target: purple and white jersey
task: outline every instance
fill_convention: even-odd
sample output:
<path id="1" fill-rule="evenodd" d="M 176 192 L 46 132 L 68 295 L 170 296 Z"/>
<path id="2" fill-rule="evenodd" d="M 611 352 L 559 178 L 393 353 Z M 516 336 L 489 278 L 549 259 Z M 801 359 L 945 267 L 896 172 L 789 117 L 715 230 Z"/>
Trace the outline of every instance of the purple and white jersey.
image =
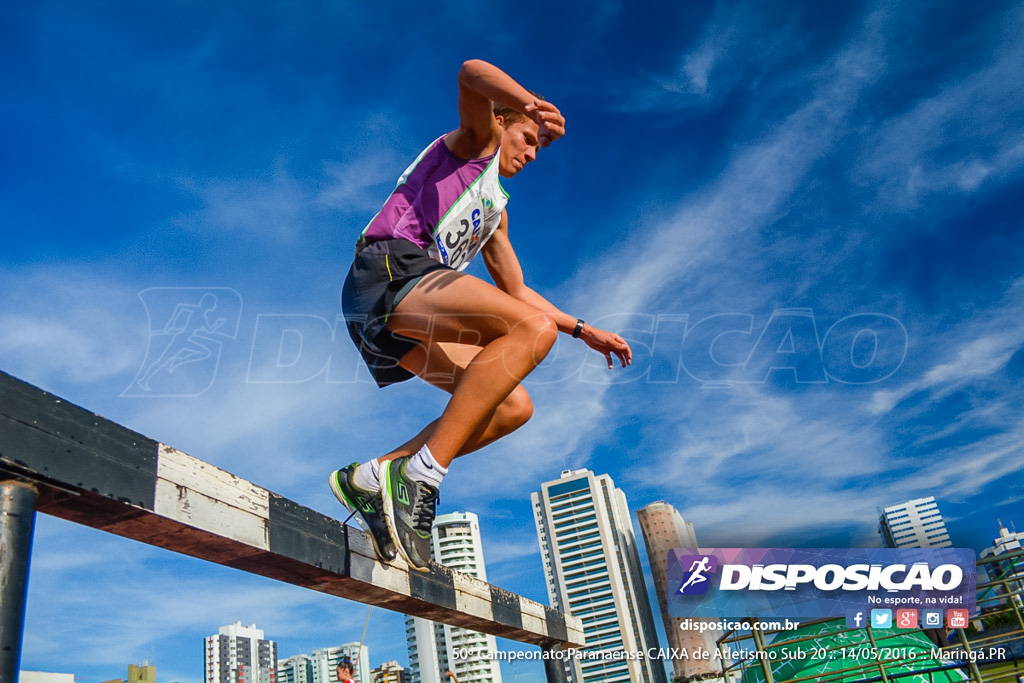
<path id="1" fill-rule="evenodd" d="M 417 157 L 401 176 L 394 191 L 360 236 L 359 244 L 397 238 L 409 240 L 428 250 L 431 257 L 457 270 L 464 270 L 497 228 L 508 198 L 500 183 L 498 168 L 498 152 L 488 157 L 468 160 L 457 157 L 445 146 L 443 136 L 436 140 Z"/>

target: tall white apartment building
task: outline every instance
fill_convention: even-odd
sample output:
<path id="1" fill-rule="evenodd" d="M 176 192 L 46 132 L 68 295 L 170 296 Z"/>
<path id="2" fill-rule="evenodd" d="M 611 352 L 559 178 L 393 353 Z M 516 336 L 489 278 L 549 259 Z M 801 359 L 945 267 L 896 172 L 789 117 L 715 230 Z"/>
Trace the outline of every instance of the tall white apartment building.
<path id="1" fill-rule="evenodd" d="M 220 627 L 219 634 L 205 637 L 205 667 L 204 671 L 206 683 L 277 683 L 277 647 L 275 641 L 264 639 L 264 632 L 253 624 L 243 627 L 240 621 L 231 625 Z"/>
<path id="2" fill-rule="evenodd" d="M 934 497 L 914 499 L 900 504 L 887 507 L 881 512 L 879 522 L 879 532 L 886 547 L 897 548 L 935 548 L 952 547 L 952 543 Z"/>
<path id="3" fill-rule="evenodd" d="M 469 652 L 496 652 L 496 642 L 494 636 L 433 622 L 417 617 L 406 617 L 406 633 L 410 662 L 410 680 L 414 683 L 448 683 L 445 670 L 451 670 L 462 683 L 502 683 L 498 660 L 492 659 L 455 657 L 454 653 L 463 649 Z M 474 513 L 454 512 L 436 517 L 432 533 L 432 558 L 437 562 L 467 575 L 487 581 L 478 518 Z"/>
<path id="4" fill-rule="evenodd" d="M 312 661 L 309 655 L 303 654 L 298 654 L 283 660 L 279 660 L 277 666 L 277 673 L 278 683 L 313 683 L 313 676 Z"/>
<path id="5" fill-rule="evenodd" d="M 542 484 L 540 492 L 531 494 L 550 602 L 557 609 L 582 619 L 587 650 L 636 652 L 658 647 L 656 634 L 628 506 L 623 492 L 615 487 L 610 477 L 582 469 L 563 471 L 559 479 Z M 595 658 L 568 662 L 567 672 L 573 683 L 666 683 L 665 669 L 659 660 Z"/>
<path id="6" fill-rule="evenodd" d="M 353 664 L 354 679 L 359 683 L 371 683 L 371 671 L 368 647 L 357 642 L 350 642 L 335 648 L 329 648 L 313 651 L 313 657 L 319 662 L 323 663 L 319 668 L 314 670 L 315 676 L 318 671 L 323 672 L 320 678 L 316 679 L 313 683 L 336 683 L 336 663 L 347 657 Z"/>

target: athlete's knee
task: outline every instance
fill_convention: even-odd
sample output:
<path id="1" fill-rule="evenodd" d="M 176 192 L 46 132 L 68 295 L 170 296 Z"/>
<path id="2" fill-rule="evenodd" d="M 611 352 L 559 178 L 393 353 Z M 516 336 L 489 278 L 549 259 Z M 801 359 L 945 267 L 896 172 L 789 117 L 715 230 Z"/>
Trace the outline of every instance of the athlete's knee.
<path id="1" fill-rule="evenodd" d="M 551 317 L 543 313 L 538 313 L 522 320 L 519 326 L 532 341 L 532 348 L 535 356 L 535 360 L 538 364 L 549 352 L 557 339 L 558 331 L 557 325 Z"/>
<path id="2" fill-rule="evenodd" d="M 522 426 L 532 417 L 534 410 L 531 398 L 522 385 L 518 385 L 513 391 L 499 406 L 495 414 L 496 421 L 502 434 L 508 434 Z"/>

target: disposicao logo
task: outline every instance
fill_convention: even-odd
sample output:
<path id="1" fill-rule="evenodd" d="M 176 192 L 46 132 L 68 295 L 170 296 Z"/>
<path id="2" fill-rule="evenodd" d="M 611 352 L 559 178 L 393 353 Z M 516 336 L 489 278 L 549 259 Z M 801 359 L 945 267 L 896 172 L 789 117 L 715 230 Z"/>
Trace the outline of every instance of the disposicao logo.
<path id="1" fill-rule="evenodd" d="M 874 609 L 975 608 L 975 560 L 973 551 L 966 549 L 903 549 L 881 548 L 864 549 L 712 548 L 686 548 L 670 551 L 667 564 L 669 614 L 679 617 L 725 617 L 748 616 L 817 618 L 846 616 L 853 610 L 864 612 Z"/>
<path id="2" fill-rule="evenodd" d="M 712 555 L 692 555 L 679 558 L 680 564 L 690 567 L 684 575 L 682 584 L 677 592 L 682 595 L 697 595 L 706 593 L 711 584 L 708 576 L 716 571 L 718 564 L 717 558 Z"/>

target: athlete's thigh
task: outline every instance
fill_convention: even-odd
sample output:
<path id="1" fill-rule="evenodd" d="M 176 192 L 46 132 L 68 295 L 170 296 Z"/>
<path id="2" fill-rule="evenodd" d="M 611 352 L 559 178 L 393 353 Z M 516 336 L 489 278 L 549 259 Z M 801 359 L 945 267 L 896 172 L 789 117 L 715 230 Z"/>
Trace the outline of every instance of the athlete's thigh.
<path id="1" fill-rule="evenodd" d="M 438 342 L 430 344 L 419 344 L 402 358 L 400 362 L 401 366 L 433 385 L 449 393 L 453 392 L 466 367 L 482 349 L 475 345 L 446 342 Z"/>
<path id="2" fill-rule="evenodd" d="M 505 293 L 489 283 L 470 275 L 447 270 L 429 273 L 404 297 L 389 317 L 388 328 L 397 333 L 430 344 L 438 342 L 453 342 L 465 345 L 481 346 L 507 333 L 518 324 L 534 316 L 544 316 L 539 310 Z"/>

